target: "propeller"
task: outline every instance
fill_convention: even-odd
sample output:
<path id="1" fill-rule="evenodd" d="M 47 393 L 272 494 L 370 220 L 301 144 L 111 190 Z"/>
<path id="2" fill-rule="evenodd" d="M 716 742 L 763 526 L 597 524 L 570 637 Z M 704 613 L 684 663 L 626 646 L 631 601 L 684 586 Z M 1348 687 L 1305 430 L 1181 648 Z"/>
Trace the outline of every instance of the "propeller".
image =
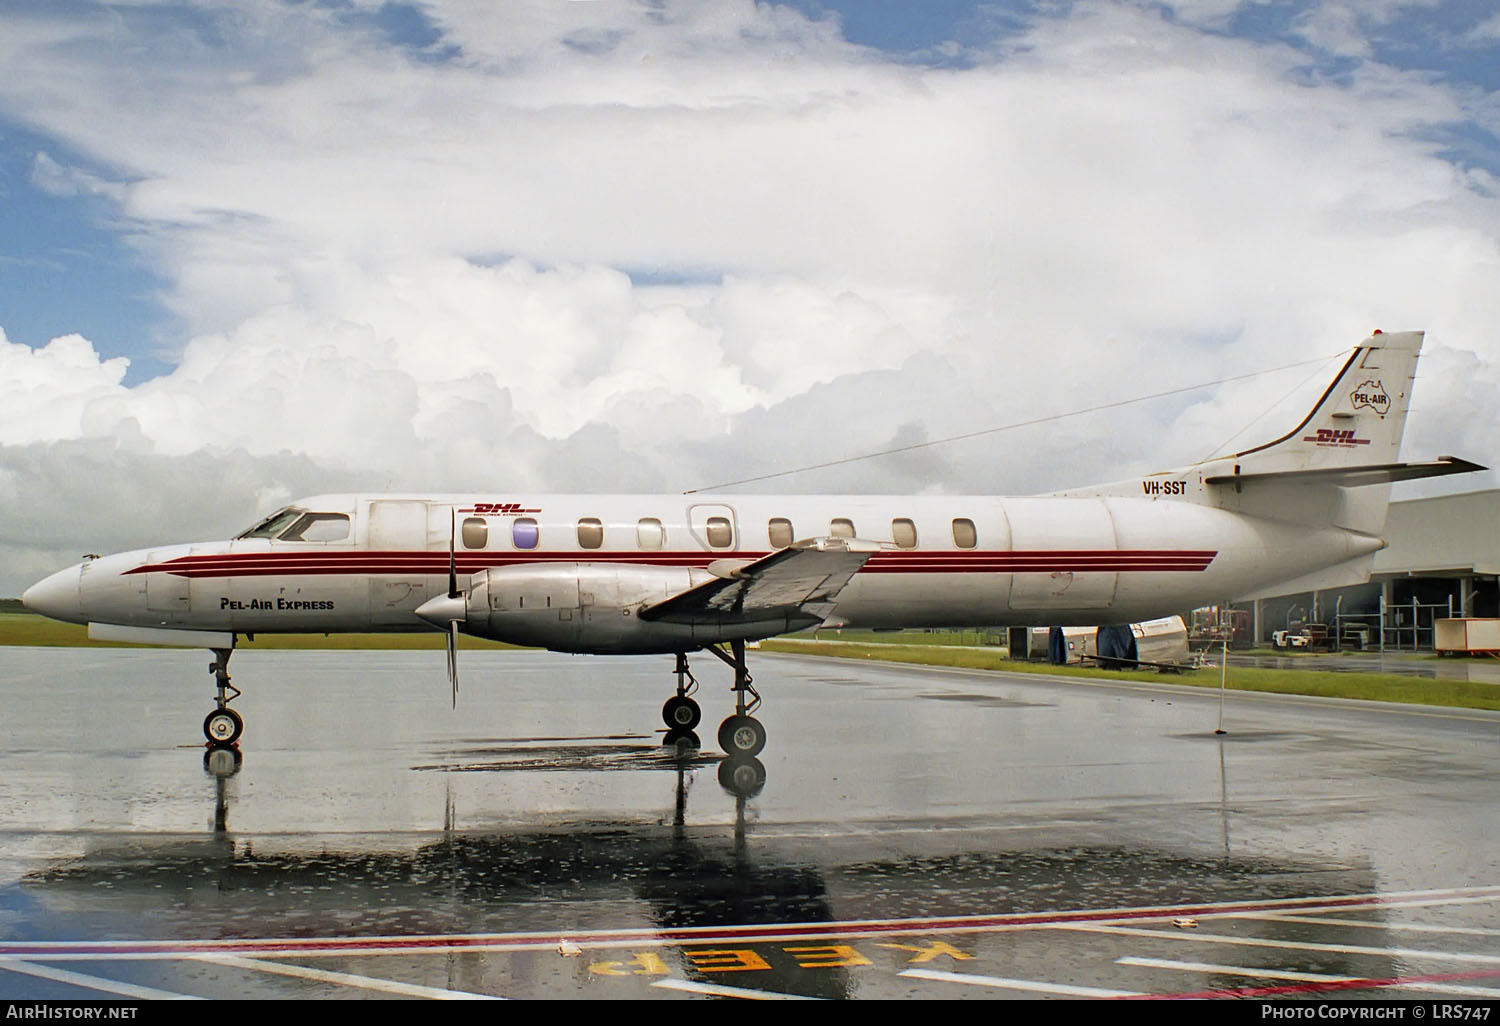
<path id="1" fill-rule="evenodd" d="M 448 623 L 447 640 L 447 663 L 452 692 L 452 708 L 456 710 L 456 702 L 458 691 L 457 652 L 458 629 L 459 621 L 451 618 Z M 450 541 L 447 598 L 451 601 L 462 597 L 457 587 L 456 570 L 456 510 L 450 510 Z"/>
<path id="2" fill-rule="evenodd" d="M 447 595 L 431 598 L 416 608 L 415 614 L 435 626 L 446 628 L 446 641 L 448 674 L 452 690 L 452 702 L 455 709 L 458 691 L 457 644 L 460 623 L 466 620 L 467 608 L 467 597 L 458 589 L 456 570 L 456 510 L 451 513 L 448 579 Z"/>

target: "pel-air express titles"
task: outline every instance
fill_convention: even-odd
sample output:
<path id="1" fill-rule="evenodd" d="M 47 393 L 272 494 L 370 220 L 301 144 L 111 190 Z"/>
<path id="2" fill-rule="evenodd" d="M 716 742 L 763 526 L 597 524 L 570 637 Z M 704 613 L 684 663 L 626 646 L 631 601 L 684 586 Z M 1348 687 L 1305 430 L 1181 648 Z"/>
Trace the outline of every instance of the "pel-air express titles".
<path id="1" fill-rule="evenodd" d="M 766 742 L 745 657 L 746 642 L 817 626 L 873 628 L 1123 624 L 1222 600 L 1364 582 L 1383 538 L 1390 482 L 1483 469 L 1454 457 L 1411 463 L 1397 462 L 1422 333 L 1376 333 L 1355 348 L 1312 410 L 1289 432 L 1256 448 L 1142 478 L 1040 496 L 636 495 L 324 495 L 296 502 L 228 541 L 165 546 L 91 559 L 50 576 L 24 593 L 26 606 L 58 619 L 89 624 L 93 636 L 209 647 L 216 653 L 217 706 L 204 723 L 210 745 L 231 744 L 244 726 L 230 705 L 228 661 L 239 634 L 284 632 L 400 632 L 445 629 L 455 704 L 459 633 L 572 653 L 673 654 L 677 687 L 662 709 L 671 737 L 692 731 L 701 717 L 687 656 L 706 651 L 733 667 L 735 707 L 717 737 L 732 758 L 751 759 Z"/>

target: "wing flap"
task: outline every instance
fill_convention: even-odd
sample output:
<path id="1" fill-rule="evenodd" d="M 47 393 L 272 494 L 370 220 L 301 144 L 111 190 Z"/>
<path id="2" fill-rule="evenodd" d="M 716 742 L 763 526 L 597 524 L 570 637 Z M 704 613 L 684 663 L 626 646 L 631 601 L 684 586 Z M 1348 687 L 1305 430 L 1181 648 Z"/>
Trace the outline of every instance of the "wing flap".
<path id="1" fill-rule="evenodd" d="M 683 624 L 722 624 L 735 621 L 756 622 L 778 617 L 805 618 L 813 622 L 821 621 L 833 610 L 833 600 L 871 556 L 882 549 L 879 543 L 845 538 L 817 538 L 800 541 L 742 566 L 718 566 L 717 577 L 640 611 L 640 619 Z"/>

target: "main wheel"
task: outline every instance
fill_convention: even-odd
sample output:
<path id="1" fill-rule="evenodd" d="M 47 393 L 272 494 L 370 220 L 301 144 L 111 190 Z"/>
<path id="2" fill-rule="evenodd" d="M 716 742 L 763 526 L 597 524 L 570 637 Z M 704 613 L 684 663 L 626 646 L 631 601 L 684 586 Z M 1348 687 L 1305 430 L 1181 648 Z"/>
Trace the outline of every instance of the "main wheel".
<path id="1" fill-rule="evenodd" d="M 226 708 L 213 710 L 204 721 L 204 732 L 210 744 L 220 746 L 230 745 L 240 737 L 243 730 L 243 719 L 231 709 Z"/>
<path id="2" fill-rule="evenodd" d="M 766 732 L 760 722 L 752 717 L 741 715 L 735 715 L 726 719 L 721 725 L 718 732 L 718 740 L 721 748 L 731 757 L 749 757 L 757 755 L 766 745 Z"/>
<path id="3" fill-rule="evenodd" d="M 665 702 L 662 712 L 664 721 L 671 730 L 693 730 L 701 720 L 701 711 L 698 705 L 693 699 L 682 696 L 674 696 Z"/>

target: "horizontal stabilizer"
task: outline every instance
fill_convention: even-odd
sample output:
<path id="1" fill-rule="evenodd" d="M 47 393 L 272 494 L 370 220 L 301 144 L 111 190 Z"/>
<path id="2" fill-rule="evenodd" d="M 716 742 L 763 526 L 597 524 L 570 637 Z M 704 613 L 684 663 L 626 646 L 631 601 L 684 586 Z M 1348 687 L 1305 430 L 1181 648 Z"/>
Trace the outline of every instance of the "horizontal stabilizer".
<path id="1" fill-rule="evenodd" d="M 832 601 L 866 561 L 883 547 L 879 543 L 845 538 L 816 538 L 798 542 L 742 566 L 718 565 L 716 578 L 640 611 L 642 620 L 686 624 L 757 622 L 780 617 L 806 617 L 812 622 L 822 621 L 832 609 Z"/>
<path id="2" fill-rule="evenodd" d="M 1451 456 L 1443 456 L 1433 461 L 1416 463 L 1393 463 L 1358 466 L 1276 471 L 1211 476 L 1204 479 L 1206 484 L 1239 486 L 1275 481 L 1318 483 L 1349 487 L 1388 483 L 1486 470 L 1484 466 Z"/>

